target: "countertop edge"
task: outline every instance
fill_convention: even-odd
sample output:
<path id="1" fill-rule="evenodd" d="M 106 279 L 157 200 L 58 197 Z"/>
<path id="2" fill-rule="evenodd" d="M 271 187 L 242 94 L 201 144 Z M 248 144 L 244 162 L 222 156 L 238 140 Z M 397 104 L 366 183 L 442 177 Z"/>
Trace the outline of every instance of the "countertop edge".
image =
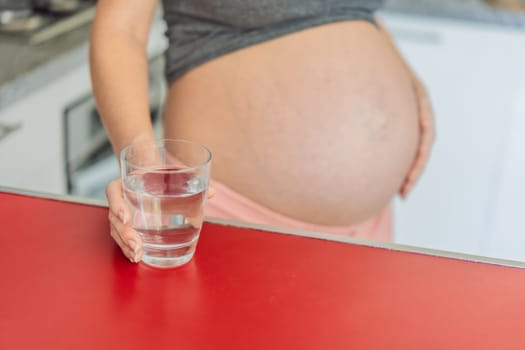
<path id="1" fill-rule="evenodd" d="M 525 262 L 461 253 L 406 245 L 395 243 L 391 243 L 370 241 L 332 234 L 309 231 L 297 229 L 279 227 L 245 222 L 235 220 L 212 217 L 206 217 L 205 222 L 227 226 L 253 229 L 288 235 L 318 239 L 363 246 L 390 250 L 408 253 L 422 254 L 435 257 L 448 258 L 471 262 L 517 268 L 525 268 Z M 108 207 L 107 201 L 75 196 L 54 194 L 0 186 L 0 192 L 6 193 L 60 201 L 102 207 Z"/>

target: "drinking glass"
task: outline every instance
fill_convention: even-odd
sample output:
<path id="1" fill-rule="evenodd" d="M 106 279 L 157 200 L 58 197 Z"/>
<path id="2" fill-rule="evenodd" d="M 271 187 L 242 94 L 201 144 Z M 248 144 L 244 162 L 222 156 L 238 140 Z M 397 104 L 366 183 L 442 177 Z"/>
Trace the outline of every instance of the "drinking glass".
<path id="1" fill-rule="evenodd" d="M 132 144 L 122 150 L 120 157 L 121 167 L 121 175 L 125 199 L 131 211 L 131 224 L 141 237 L 143 244 L 143 262 L 148 265 L 163 268 L 177 267 L 190 261 L 195 252 L 203 220 L 203 214 L 207 193 L 210 172 L 211 152 L 205 147 L 195 142 L 171 139 L 140 142 Z"/>

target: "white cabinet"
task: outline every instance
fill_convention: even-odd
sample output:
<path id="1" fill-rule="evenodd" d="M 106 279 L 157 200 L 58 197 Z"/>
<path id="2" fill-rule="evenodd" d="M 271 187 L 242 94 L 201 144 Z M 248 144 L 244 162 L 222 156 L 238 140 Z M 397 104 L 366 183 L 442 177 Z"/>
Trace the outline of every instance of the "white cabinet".
<path id="1" fill-rule="evenodd" d="M 523 84 L 516 94 L 520 97 L 509 107 L 513 109 L 512 127 L 508 136 L 506 147 L 501 168 L 499 190 L 493 204 L 492 218 L 487 239 L 482 248 L 482 252 L 488 255 L 502 257 L 515 260 L 525 260 L 525 227 L 524 223 L 525 213 L 525 78 Z M 525 57 L 521 58 L 525 61 Z"/>
<path id="2" fill-rule="evenodd" d="M 382 14 L 383 19 L 402 53 L 426 85 L 433 103 L 436 118 L 437 138 L 431 160 L 423 177 L 407 201 L 396 201 L 396 241 L 407 244 L 469 253 L 508 257 L 509 252 L 502 248 L 497 253 L 493 248 L 496 241 L 502 242 L 502 222 L 508 223 L 507 211 L 511 208 L 516 212 L 516 196 L 513 191 L 522 191 L 521 198 L 525 196 L 525 180 L 519 180 L 515 174 L 524 174 L 525 159 L 523 151 L 517 151 L 516 147 L 524 147 L 523 140 L 525 114 L 517 106 L 517 102 L 525 99 L 524 90 L 525 32 L 464 22 L 404 15 Z M 521 132 L 517 133 L 511 125 L 517 121 L 521 122 Z M 518 226 L 515 219 L 511 225 L 513 229 L 525 231 Z M 525 234 L 519 243 L 525 253 Z"/>
<path id="3" fill-rule="evenodd" d="M 66 184 L 64 168 L 64 131 L 63 127 L 64 109 L 67 103 L 81 95 L 89 92 L 90 84 L 87 63 L 62 77 L 55 80 L 44 88 L 32 93 L 19 102 L 0 110 L 0 125 L 9 126 L 16 125 L 20 127 L 0 140 L 0 186 L 20 188 L 36 191 L 54 193 L 66 193 Z"/>

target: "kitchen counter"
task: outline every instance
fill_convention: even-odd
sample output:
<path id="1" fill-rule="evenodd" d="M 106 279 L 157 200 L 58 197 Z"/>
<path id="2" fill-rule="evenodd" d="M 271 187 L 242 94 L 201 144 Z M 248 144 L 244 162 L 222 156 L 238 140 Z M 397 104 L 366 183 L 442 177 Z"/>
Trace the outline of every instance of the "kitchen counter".
<path id="1" fill-rule="evenodd" d="M 88 54 L 87 42 L 89 37 L 89 26 L 84 26 L 40 45 L 30 46 L 23 42 L 14 40 L 4 34 L 0 36 L 0 106 L 0 110 L 65 74 L 76 67 L 87 64 Z M 444 0 L 387 0 L 384 12 L 413 14 L 427 16 L 452 18 L 523 29 L 525 28 L 525 14 L 493 9 L 484 4 L 481 0 Z M 162 36 L 163 30 L 163 25 L 158 23 L 160 30 L 156 32 L 157 36 Z M 165 42 L 156 47 L 165 47 Z M 156 16 L 160 17 L 160 10 Z"/>
<path id="2" fill-rule="evenodd" d="M 426 348 L 439 349 L 522 349 L 525 326 L 523 322 L 525 277 L 524 264 L 415 248 L 386 243 L 367 242 L 339 236 L 210 219 L 204 224 L 194 258 L 187 265 L 174 269 L 163 270 L 129 262 L 110 238 L 106 208 L 100 203 L 65 197 L 52 198 L 0 188 L 0 245 L 4 248 L 0 258 L 0 272 L 4 288 L 0 288 L 0 348 L 50 348 L 54 349 L 87 348 L 91 349 L 108 348 L 142 349 L 147 348 L 224 349 L 406 349 Z"/>

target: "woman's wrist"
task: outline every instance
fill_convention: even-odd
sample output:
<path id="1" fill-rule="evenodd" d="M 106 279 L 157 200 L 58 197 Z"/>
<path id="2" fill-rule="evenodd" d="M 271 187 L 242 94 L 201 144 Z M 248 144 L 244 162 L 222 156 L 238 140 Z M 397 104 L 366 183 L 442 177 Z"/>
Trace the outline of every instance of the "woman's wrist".
<path id="1" fill-rule="evenodd" d="M 151 141 L 155 140 L 155 136 L 152 130 L 151 132 L 146 132 L 138 134 L 132 137 L 126 138 L 126 140 L 123 140 L 117 144 L 114 145 L 114 151 L 117 158 L 120 158 L 120 154 L 124 148 L 134 143 L 146 141 Z"/>

